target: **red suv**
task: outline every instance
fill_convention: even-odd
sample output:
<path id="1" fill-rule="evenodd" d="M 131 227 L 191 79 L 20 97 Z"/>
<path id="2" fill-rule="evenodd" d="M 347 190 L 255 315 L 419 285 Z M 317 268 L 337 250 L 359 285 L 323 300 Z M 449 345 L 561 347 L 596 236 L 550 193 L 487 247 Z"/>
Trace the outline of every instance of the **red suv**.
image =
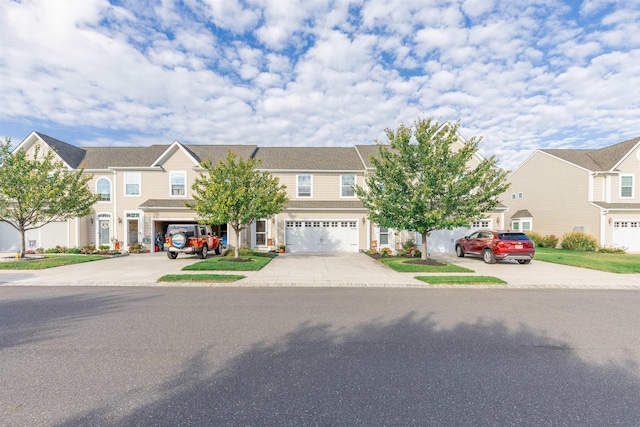
<path id="1" fill-rule="evenodd" d="M 458 239 L 455 244 L 455 249 L 457 257 L 463 257 L 467 255 L 481 256 L 486 263 L 492 264 L 499 260 L 516 260 L 521 264 L 529 264 L 533 258 L 535 253 L 535 245 L 523 232 L 479 230 L 474 232 L 470 235 L 463 238 Z"/>

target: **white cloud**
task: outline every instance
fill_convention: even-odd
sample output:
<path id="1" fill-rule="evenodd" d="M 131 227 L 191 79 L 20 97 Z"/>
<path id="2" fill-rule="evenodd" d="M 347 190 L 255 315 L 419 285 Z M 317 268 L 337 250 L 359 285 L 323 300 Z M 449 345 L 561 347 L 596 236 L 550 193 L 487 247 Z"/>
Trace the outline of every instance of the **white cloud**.
<path id="1" fill-rule="evenodd" d="M 384 136 L 383 129 L 424 117 L 462 122 L 464 136 L 483 135 L 482 154 L 497 154 L 505 167 L 513 168 L 534 149 L 552 145 L 577 146 L 584 142 L 594 146 L 640 135 L 640 101 L 634 88 L 640 87 L 640 32 L 636 31 L 640 10 L 633 2 L 584 1 L 578 17 L 567 4 L 553 0 L 499 2 L 470 0 L 311 0 L 163 0 L 152 5 L 126 0 L 116 7 L 105 0 L 25 0 L 19 2 L 0 2 L 0 132 L 21 140 L 28 134 L 10 134 L 19 126 L 45 131 L 52 127 L 52 136 L 68 141 L 64 129 L 90 129 L 92 135 L 79 140 L 86 143 L 123 144 L 111 131 L 130 135 L 130 144 L 168 143 L 176 139 L 186 143 L 255 143 L 265 145 L 345 145 L 368 143 Z"/>

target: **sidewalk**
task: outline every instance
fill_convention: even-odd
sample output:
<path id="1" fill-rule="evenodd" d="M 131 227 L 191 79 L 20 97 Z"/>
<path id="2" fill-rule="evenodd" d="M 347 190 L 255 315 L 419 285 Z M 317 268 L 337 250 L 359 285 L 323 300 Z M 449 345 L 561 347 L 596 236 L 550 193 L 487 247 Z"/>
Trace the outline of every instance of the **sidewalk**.
<path id="1" fill-rule="evenodd" d="M 434 273 L 398 273 L 361 253 L 344 253 L 304 254 L 288 253 L 280 255 L 259 271 L 235 272 L 216 271 L 220 274 L 243 274 L 246 278 L 232 283 L 166 282 L 157 283 L 157 279 L 166 274 L 190 274 L 202 272 L 180 271 L 183 267 L 200 261 L 197 257 L 180 255 L 176 260 L 169 260 L 164 253 L 137 254 L 105 260 L 72 265 L 43 270 L 0 270 L 0 286 L 106 286 L 225 287 L 395 287 L 418 288 L 490 288 L 494 289 L 517 288 L 625 289 L 640 289 L 640 274 L 624 275 L 603 272 L 536 261 L 528 265 L 521 265 L 515 262 L 500 262 L 492 265 L 486 264 L 479 258 L 458 258 L 454 255 L 438 254 L 433 257 L 473 270 L 473 273 L 440 273 L 450 275 L 485 275 L 497 277 L 507 282 L 508 286 L 484 285 L 430 285 L 413 278 L 422 275 L 429 275 Z"/>

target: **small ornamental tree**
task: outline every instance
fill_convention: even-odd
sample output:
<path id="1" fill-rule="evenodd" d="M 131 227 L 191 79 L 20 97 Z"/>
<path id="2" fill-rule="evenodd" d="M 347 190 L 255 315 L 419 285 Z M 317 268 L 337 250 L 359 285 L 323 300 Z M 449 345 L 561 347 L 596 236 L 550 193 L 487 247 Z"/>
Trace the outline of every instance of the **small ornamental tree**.
<path id="1" fill-rule="evenodd" d="M 235 232 L 236 237 L 235 258 L 239 258 L 240 240 L 240 232 L 253 222 L 259 219 L 269 217 L 284 210 L 288 201 L 285 186 L 279 185 L 279 180 L 266 171 L 260 171 L 256 169 L 261 161 L 254 159 L 243 160 L 230 151 L 225 161 L 219 161 L 217 166 L 213 166 L 208 160 L 201 165 L 206 169 L 206 173 L 197 178 L 192 186 L 194 202 L 187 205 L 196 211 L 200 221 L 210 224 L 230 224 Z"/>
<path id="2" fill-rule="evenodd" d="M 41 147 L 36 148 L 32 159 L 22 150 L 10 151 L 10 139 L 0 145 L 0 222 L 6 222 L 21 234 L 21 258 L 25 253 L 25 231 L 36 229 L 55 221 L 61 221 L 85 216 L 91 213 L 92 207 L 99 197 L 90 191 L 88 184 L 92 177 L 83 175 L 83 170 L 68 170 L 61 161 L 56 161 L 54 153 L 50 151 L 40 159 L 37 158 Z"/>
<path id="3" fill-rule="evenodd" d="M 498 198 L 509 186 L 506 180 L 507 172 L 497 167 L 497 161 L 494 156 L 483 160 L 475 167 L 469 166 L 478 150 L 479 137 L 465 141 L 460 140 L 458 134 L 459 124 L 440 124 L 430 119 L 418 119 L 413 128 L 400 125 L 396 131 L 386 129 L 389 145 L 378 144 L 378 155 L 370 158 L 375 170 L 365 178 L 366 188 L 356 186 L 354 190 L 369 212 L 370 219 L 381 226 L 419 232 L 422 237 L 421 259 L 427 259 L 427 237 L 431 231 L 466 226 L 481 218 L 484 213 L 494 208 L 498 202 Z M 461 146 L 454 146 L 459 141 Z"/>

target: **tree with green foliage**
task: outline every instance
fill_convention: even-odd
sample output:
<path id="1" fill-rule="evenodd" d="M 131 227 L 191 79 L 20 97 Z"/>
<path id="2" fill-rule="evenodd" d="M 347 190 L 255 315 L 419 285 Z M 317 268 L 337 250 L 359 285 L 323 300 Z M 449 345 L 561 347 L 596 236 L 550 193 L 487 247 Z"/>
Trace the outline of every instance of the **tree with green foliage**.
<path id="1" fill-rule="evenodd" d="M 229 151 L 225 161 L 220 160 L 216 167 L 208 160 L 201 165 L 206 169 L 206 173 L 197 178 L 192 186 L 194 202 L 187 205 L 196 211 L 200 221 L 210 224 L 230 224 L 236 234 L 235 258 L 239 258 L 240 240 L 240 232 L 256 220 L 269 217 L 284 210 L 288 201 L 286 187 L 279 184 L 279 180 L 266 171 L 257 171 L 260 161 L 255 159 L 244 160 Z"/>
<path id="2" fill-rule="evenodd" d="M 52 222 L 66 220 L 85 216 L 91 213 L 92 207 L 99 197 L 90 191 L 88 184 L 92 177 L 84 175 L 83 170 L 68 170 L 61 161 L 56 161 L 54 152 L 50 151 L 38 159 L 41 148 L 37 146 L 31 159 L 24 150 L 10 151 L 10 140 L 6 139 L 0 146 L 0 222 L 6 222 L 21 234 L 21 257 L 25 256 L 25 231 L 36 229 Z"/>
<path id="3" fill-rule="evenodd" d="M 440 124 L 430 119 L 418 119 L 412 128 L 401 124 L 396 131 L 386 129 L 389 144 L 378 143 L 378 155 L 370 158 L 375 170 L 365 178 L 366 188 L 356 186 L 355 192 L 369 212 L 369 218 L 380 226 L 402 230 L 416 231 L 422 235 L 422 259 L 427 259 L 427 237 L 431 231 L 466 226 L 483 217 L 483 213 L 492 210 L 498 202 L 498 196 L 508 189 L 509 185 L 506 181 L 507 172 L 497 167 L 497 159 L 493 156 L 481 160 L 477 166 L 470 167 L 478 151 L 479 138 L 474 137 L 467 141 L 462 140 L 458 135 L 459 124 Z"/>

